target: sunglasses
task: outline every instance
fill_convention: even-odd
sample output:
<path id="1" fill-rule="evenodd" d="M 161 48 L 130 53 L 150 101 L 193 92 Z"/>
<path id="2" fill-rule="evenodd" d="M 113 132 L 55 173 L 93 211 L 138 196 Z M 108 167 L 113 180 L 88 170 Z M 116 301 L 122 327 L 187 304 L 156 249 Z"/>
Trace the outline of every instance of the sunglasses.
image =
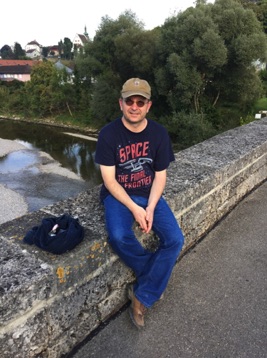
<path id="1" fill-rule="evenodd" d="M 142 108 L 146 103 L 147 105 L 148 101 L 144 101 L 140 100 L 136 101 L 131 100 L 133 99 L 127 98 L 123 100 L 125 101 L 123 102 L 125 102 L 127 106 L 131 106 L 135 103 L 139 108 Z"/>

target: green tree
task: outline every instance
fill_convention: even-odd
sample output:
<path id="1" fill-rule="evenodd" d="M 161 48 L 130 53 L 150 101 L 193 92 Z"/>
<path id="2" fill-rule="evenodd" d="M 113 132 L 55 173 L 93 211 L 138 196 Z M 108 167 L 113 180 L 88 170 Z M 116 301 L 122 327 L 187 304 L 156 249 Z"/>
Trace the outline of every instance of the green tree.
<path id="1" fill-rule="evenodd" d="M 108 16 L 102 17 L 102 21 L 96 34 L 94 38 L 92 50 L 93 50 L 93 54 L 103 66 L 102 68 L 106 68 L 111 71 L 116 72 L 118 64 L 118 58 L 116 55 L 116 41 L 119 36 L 121 36 L 131 30 L 140 31 L 143 27 L 143 23 L 138 21 L 135 14 L 130 11 L 126 11 L 126 12 L 120 15 L 117 20 L 111 20 Z"/>
<path id="2" fill-rule="evenodd" d="M 122 84 L 128 77 L 135 76 L 139 76 L 153 72 L 150 67 L 152 63 L 150 57 L 153 46 L 148 35 L 143 28 L 143 23 L 139 21 L 131 11 L 127 11 L 120 15 L 117 20 L 112 20 L 107 16 L 103 17 L 101 23 L 93 41 L 86 46 L 83 53 L 78 55 L 75 61 L 77 68 L 77 74 L 84 84 L 80 86 L 85 94 L 81 97 L 90 99 L 90 104 L 93 117 L 101 123 L 113 119 L 115 115 L 118 115 L 118 94 Z M 103 99 L 106 105 L 103 107 Z M 86 96 L 84 91 L 88 91 Z"/>
<path id="3" fill-rule="evenodd" d="M 89 121 L 92 116 L 91 113 L 91 102 L 92 102 L 94 86 L 96 81 L 95 79 L 101 72 L 101 64 L 98 60 L 94 55 L 92 49 L 92 42 L 85 45 L 83 52 L 79 52 L 74 60 L 75 64 L 74 72 L 74 76 L 75 96 L 79 111 L 83 113 Z"/>
<path id="4" fill-rule="evenodd" d="M 235 0 L 237 1 L 246 9 L 250 9 L 256 14 L 257 18 L 261 23 L 263 27 L 265 33 L 267 33 L 267 0 L 261 0 L 257 1 L 249 0 Z"/>
<path id="5" fill-rule="evenodd" d="M 252 103 L 261 93 L 262 88 L 253 63 L 257 60 L 264 62 L 266 61 L 267 43 L 266 37 L 263 31 L 260 23 L 253 12 L 244 8 L 234 1 L 230 0 L 217 0 L 213 7 L 212 15 L 218 27 L 220 33 L 227 47 L 227 62 L 223 67 L 221 73 L 216 73 L 211 87 L 218 93 L 221 93 L 222 99 L 227 102 L 233 102 L 238 103 L 244 108 Z M 253 91 L 251 87 L 253 83 Z"/>
<path id="6" fill-rule="evenodd" d="M 10 90 L 0 90 L 0 105 L 5 103 L 5 108 L 10 108 L 5 102 L 11 103 L 10 99 L 14 94 L 14 108 L 24 108 L 28 113 L 37 117 L 61 114 L 67 112 L 82 118 L 98 127 L 120 115 L 118 108 L 118 95 L 124 81 L 130 77 L 141 77 L 147 79 L 152 87 L 153 103 L 149 116 L 166 125 L 173 140 L 179 149 L 192 145 L 220 131 L 239 125 L 239 117 L 248 115 L 254 101 L 261 96 L 262 86 L 261 81 L 265 81 L 266 74 L 257 72 L 254 66 L 255 60 L 266 61 L 267 43 L 262 23 L 257 12 L 267 1 L 216 0 L 213 5 L 204 0 L 195 0 L 195 6 L 168 18 L 162 26 L 146 32 L 143 25 L 131 11 L 124 12 L 115 21 L 105 15 L 93 40 L 88 42 L 82 52 L 75 53 L 74 60 L 75 64 L 74 71 L 75 76 L 72 82 L 65 71 L 57 71 L 51 63 L 44 62 L 33 68 L 31 81 L 21 88 Z M 71 43 L 66 37 L 64 42 L 60 41 L 59 46 L 61 57 L 70 57 Z M 7 57 L 12 55 L 12 49 L 7 46 L 2 49 Z"/>
<path id="7" fill-rule="evenodd" d="M 31 76 L 31 81 L 27 82 L 25 88 L 27 96 L 27 109 L 29 115 L 33 115 L 39 117 L 43 117 L 50 114 L 50 106 L 52 94 L 51 89 L 51 79 L 55 70 L 51 62 L 46 61 L 38 64 L 32 67 Z"/>
<path id="8" fill-rule="evenodd" d="M 7 84 L 2 81 L 0 81 L 0 108 L 1 114 L 5 114 L 9 113 L 10 107 L 9 105 L 11 96 L 10 95 L 10 91 L 7 85 Z"/>
<path id="9" fill-rule="evenodd" d="M 43 47 L 42 50 L 42 54 L 45 59 L 48 55 L 49 51 L 49 47 Z"/>
<path id="10" fill-rule="evenodd" d="M 52 62 L 46 61 L 37 64 L 32 68 L 31 77 L 31 81 L 27 82 L 25 88 L 25 97 L 24 95 L 25 107 L 28 115 L 40 117 L 53 116 L 67 112 L 71 113 L 70 108 L 75 105 L 74 94 L 74 88 L 70 81 L 70 77 L 67 73 L 65 69 L 59 70 L 56 69 Z"/>
<path id="11" fill-rule="evenodd" d="M 62 40 L 60 40 L 58 44 L 59 54 L 60 57 L 62 57 L 64 50 L 64 48 Z"/>
<path id="12" fill-rule="evenodd" d="M 174 17 L 167 20 L 162 28 L 162 49 L 164 56 L 163 62 L 156 70 L 156 78 L 161 94 L 166 95 L 171 110 L 177 111 L 182 110 L 190 110 L 189 103 L 196 112 L 203 112 L 207 103 L 213 106 L 217 104 L 219 99 L 241 104 L 243 107 L 250 103 L 261 93 L 260 83 L 257 79 L 252 62 L 258 59 L 265 60 L 267 47 L 266 38 L 254 13 L 245 9 L 234 0 L 218 0 L 213 4 L 204 5 L 200 2 L 195 8 L 190 8 Z M 240 83 L 243 87 L 240 92 Z M 253 91 L 250 89 L 253 82 Z"/>
<path id="13" fill-rule="evenodd" d="M 144 78 L 148 81 L 153 83 L 153 70 L 157 56 L 158 44 L 160 36 L 158 30 L 150 31 L 145 31 L 142 29 L 135 29 L 134 27 L 116 36 L 114 43 L 116 51 L 115 51 L 114 55 L 116 59 L 116 71 L 124 83 L 130 76 Z"/>
<path id="14" fill-rule="evenodd" d="M 0 107 L 1 113 L 5 115 L 10 114 L 19 114 L 23 113 L 23 105 L 22 96 L 25 85 L 25 83 L 21 81 L 15 80 L 11 81 L 0 81 Z"/>
<path id="15" fill-rule="evenodd" d="M 54 70 L 51 78 L 51 84 L 50 82 L 52 94 L 51 103 L 51 112 L 54 113 L 61 114 L 67 112 L 72 116 L 74 111 L 77 110 L 76 104 L 75 93 L 75 89 L 72 80 L 72 76 L 67 72 L 65 68 Z"/>
<path id="16" fill-rule="evenodd" d="M 2 59 L 14 59 L 14 53 L 12 49 L 9 45 L 4 45 L 1 49 L 1 55 Z"/>
<path id="17" fill-rule="evenodd" d="M 26 57 L 26 52 L 24 51 L 19 43 L 15 42 L 14 49 L 14 59 L 25 59 Z"/>
<path id="18" fill-rule="evenodd" d="M 197 6 L 200 5 L 206 5 L 207 4 L 207 0 L 197 0 L 193 3 Z"/>
<path id="19" fill-rule="evenodd" d="M 72 57 L 72 47 L 73 45 L 70 39 L 65 37 L 64 39 L 63 46 L 63 50 L 64 58 L 70 60 Z"/>
<path id="20" fill-rule="evenodd" d="M 207 5 L 197 5 L 196 8 L 190 8 L 183 13 L 179 13 L 176 17 L 169 18 L 162 28 L 162 34 L 161 45 L 164 56 L 165 66 L 161 62 L 155 72 L 158 87 L 161 94 L 166 96 L 171 109 L 176 111 L 193 109 L 198 113 L 201 109 L 201 100 L 214 76 L 217 71 L 220 71 L 227 60 L 227 49 L 218 29 L 211 16 L 211 6 Z"/>
<path id="21" fill-rule="evenodd" d="M 198 143 L 216 134 L 216 131 L 213 126 L 211 122 L 207 120 L 207 116 L 202 114 L 198 114 L 191 112 L 189 114 L 183 111 L 178 112 L 174 112 L 173 114 L 161 119 L 167 129 L 174 144 L 174 148 L 177 150 L 181 150 L 187 147 Z"/>

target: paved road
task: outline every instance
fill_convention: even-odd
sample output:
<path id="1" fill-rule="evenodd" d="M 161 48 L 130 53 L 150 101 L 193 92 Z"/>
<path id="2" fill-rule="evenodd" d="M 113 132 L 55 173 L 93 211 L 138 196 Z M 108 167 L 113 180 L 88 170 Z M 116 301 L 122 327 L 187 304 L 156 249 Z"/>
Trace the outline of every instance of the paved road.
<path id="1" fill-rule="evenodd" d="M 149 312 L 146 319 L 146 328 L 142 331 L 137 331 L 130 321 L 127 310 L 113 320 L 102 330 L 77 351 L 67 355 L 73 358 L 168 358 L 267 358 L 267 212 L 267 181 L 255 191 L 246 198 L 199 244 L 182 258 L 176 266 L 166 292 L 164 300 L 156 304 Z"/>

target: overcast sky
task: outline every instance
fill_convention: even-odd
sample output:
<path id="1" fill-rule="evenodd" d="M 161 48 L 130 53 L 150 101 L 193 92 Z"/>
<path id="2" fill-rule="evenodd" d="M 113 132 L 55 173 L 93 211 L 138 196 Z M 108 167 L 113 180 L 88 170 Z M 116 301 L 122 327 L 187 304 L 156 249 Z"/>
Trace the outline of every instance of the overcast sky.
<path id="1" fill-rule="evenodd" d="M 84 0 L 76 0 L 71 2 L 59 0 L 46 0 L 41 2 L 34 0 L 5 0 L 1 5 L 0 32 L 0 48 L 6 44 L 13 46 L 16 41 L 24 48 L 28 42 L 35 40 L 43 46 L 57 45 L 60 40 L 67 36 L 72 42 L 76 33 L 83 34 L 85 25 L 90 38 L 92 39 L 101 22 L 101 18 L 107 15 L 113 20 L 117 20 L 120 14 L 129 9 L 136 14 L 137 18 L 145 24 L 145 29 L 149 30 L 154 28 L 163 24 L 166 19 L 189 7 L 194 5 L 195 0 L 165 0 L 157 2 L 150 0 L 136 0 L 132 2 L 128 2 L 124 0 L 97 0 L 93 2 Z M 215 2 L 211 0 L 209 2 Z"/>

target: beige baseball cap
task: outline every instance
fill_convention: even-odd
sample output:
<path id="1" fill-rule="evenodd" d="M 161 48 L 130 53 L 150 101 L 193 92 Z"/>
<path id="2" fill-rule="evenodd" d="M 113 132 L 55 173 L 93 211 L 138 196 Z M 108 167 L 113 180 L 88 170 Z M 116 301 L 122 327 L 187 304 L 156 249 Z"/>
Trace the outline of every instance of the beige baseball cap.
<path id="1" fill-rule="evenodd" d="M 121 91 L 121 97 L 124 98 L 124 99 L 134 95 L 139 95 L 144 97 L 148 99 L 150 99 L 151 95 L 151 88 L 147 81 L 137 78 L 132 78 L 128 80 L 124 83 L 124 84 Z"/>

